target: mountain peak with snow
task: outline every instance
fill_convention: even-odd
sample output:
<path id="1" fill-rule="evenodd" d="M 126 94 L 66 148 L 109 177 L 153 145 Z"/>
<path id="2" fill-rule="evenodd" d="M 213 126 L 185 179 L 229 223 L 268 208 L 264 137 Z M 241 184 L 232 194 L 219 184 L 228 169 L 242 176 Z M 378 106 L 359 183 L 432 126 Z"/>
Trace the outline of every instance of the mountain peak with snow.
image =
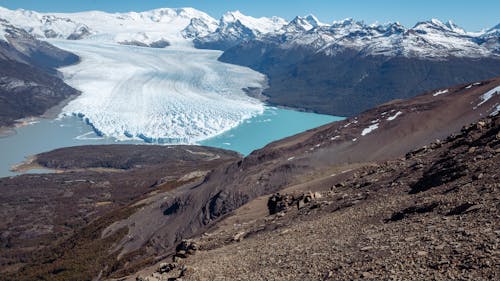
<path id="1" fill-rule="evenodd" d="M 226 12 L 218 21 L 202 11 L 191 8 L 161 8 L 143 12 L 111 13 L 96 11 L 73 13 L 41 13 L 25 10 L 11 10 L 0 7 L 0 17 L 15 26 L 23 29 L 37 38 L 82 39 L 149 46 L 158 45 L 166 46 L 174 44 L 189 45 L 194 43 L 195 47 L 224 50 L 244 41 L 257 40 L 272 42 L 279 42 L 285 47 L 301 46 L 330 54 L 347 49 L 357 50 L 366 55 L 411 56 L 430 58 L 440 58 L 452 56 L 461 57 L 483 57 L 500 55 L 499 30 L 500 24 L 482 33 L 469 33 L 451 21 L 444 23 L 436 18 L 420 22 L 411 28 L 406 28 L 397 22 L 382 24 L 376 23 L 369 25 L 351 18 L 324 24 L 313 15 L 297 16 L 289 22 L 279 17 L 251 17 L 237 10 Z"/>
<path id="2" fill-rule="evenodd" d="M 234 23 L 238 21 L 247 28 L 261 34 L 273 32 L 279 29 L 287 23 L 284 19 L 277 17 L 273 17 L 269 18 L 265 17 L 256 18 L 249 16 L 245 15 L 238 10 L 234 11 L 227 12 L 221 17 L 220 22 L 220 26 L 228 25 Z"/>

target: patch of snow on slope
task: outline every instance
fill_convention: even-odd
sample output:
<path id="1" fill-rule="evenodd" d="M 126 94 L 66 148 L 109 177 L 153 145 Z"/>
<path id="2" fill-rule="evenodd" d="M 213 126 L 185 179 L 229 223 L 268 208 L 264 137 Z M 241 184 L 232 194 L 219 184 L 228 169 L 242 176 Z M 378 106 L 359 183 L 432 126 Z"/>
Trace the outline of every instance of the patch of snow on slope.
<path id="1" fill-rule="evenodd" d="M 495 106 L 493 110 L 490 114 L 490 116 L 496 116 L 500 111 L 500 105 L 496 105 L 496 108 Z"/>
<path id="2" fill-rule="evenodd" d="M 180 48 L 155 49 L 80 41 L 68 41 L 50 40 L 55 45 L 79 55 L 82 59 L 81 63 L 60 69 L 66 77 L 65 82 L 83 92 L 80 96 L 68 104 L 63 110 L 63 114 L 80 116 L 94 127 L 100 133 L 122 140 L 129 138 L 142 139 L 148 142 L 173 143 L 194 143 L 215 136 L 236 126 L 245 120 L 263 112 L 264 106 L 259 100 L 248 97 L 241 88 L 261 86 L 265 77 L 259 73 L 243 67 L 221 63 L 216 60 L 221 52 L 215 51 Z"/>
<path id="3" fill-rule="evenodd" d="M 486 102 L 490 99 L 495 95 L 499 93 L 500 91 L 500 86 L 498 86 L 485 93 L 480 97 L 482 101 L 476 106 L 480 106 Z"/>
<path id="4" fill-rule="evenodd" d="M 362 131 L 361 135 L 364 136 L 368 134 L 377 129 L 378 129 L 379 124 L 377 123 L 375 124 L 373 124 L 366 128 Z"/>
<path id="5" fill-rule="evenodd" d="M 402 114 L 401 110 L 400 112 L 399 110 L 397 113 L 387 118 L 386 120 L 391 121 L 395 120 L 398 116 Z"/>
<path id="6" fill-rule="evenodd" d="M 447 89 L 442 90 L 438 91 L 433 94 L 434 98 L 436 96 L 440 96 L 439 95 L 448 93 L 450 91 Z"/>
<path id="7" fill-rule="evenodd" d="M 6 41 L 6 42 L 8 41 L 6 37 L 5 38 L 6 32 L 3 26 L 1 24 L 0 26 L 0 40 Z"/>

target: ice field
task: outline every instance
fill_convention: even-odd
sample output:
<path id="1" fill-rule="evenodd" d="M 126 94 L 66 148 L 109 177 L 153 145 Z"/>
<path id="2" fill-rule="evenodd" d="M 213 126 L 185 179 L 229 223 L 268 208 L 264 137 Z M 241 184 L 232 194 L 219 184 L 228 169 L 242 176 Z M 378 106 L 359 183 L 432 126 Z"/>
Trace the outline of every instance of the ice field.
<path id="1" fill-rule="evenodd" d="M 81 91 L 81 95 L 67 105 L 63 110 L 62 115 L 77 115 L 93 126 L 98 133 L 121 140 L 130 139 L 142 139 L 148 142 L 159 143 L 193 143 L 212 137 L 237 126 L 245 120 L 262 113 L 265 107 L 260 101 L 246 95 L 242 88 L 251 87 L 261 87 L 265 80 L 263 75 L 248 68 L 227 64 L 217 61 L 220 51 L 194 49 L 189 46 L 173 46 L 163 49 L 147 48 L 89 41 L 50 40 L 52 44 L 79 55 L 82 59 L 81 63 L 60 69 L 68 84 Z"/>

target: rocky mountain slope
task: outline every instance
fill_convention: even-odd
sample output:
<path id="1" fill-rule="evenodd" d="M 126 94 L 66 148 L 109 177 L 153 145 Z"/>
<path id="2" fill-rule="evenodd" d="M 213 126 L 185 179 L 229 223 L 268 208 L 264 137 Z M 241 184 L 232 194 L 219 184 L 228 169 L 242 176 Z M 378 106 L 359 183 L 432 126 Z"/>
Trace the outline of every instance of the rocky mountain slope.
<path id="1" fill-rule="evenodd" d="M 497 51 L 498 39 L 498 29 L 494 28 L 481 35 L 467 33 L 450 22 L 445 24 L 437 20 L 422 22 L 409 29 L 397 23 L 382 25 L 368 25 L 351 19 L 309 29 L 298 28 L 296 23 L 292 22 L 279 31 L 265 35 L 253 40 L 243 42 L 226 50 L 220 58 L 221 61 L 248 66 L 269 76 L 269 87 L 264 93 L 272 104 L 284 105 L 324 113 L 343 116 L 351 116 L 380 104 L 396 98 L 408 98 L 432 89 L 489 78 L 500 74 L 500 57 Z"/>
<path id="2" fill-rule="evenodd" d="M 42 115 L 49 109 L 68 97 L 78 94 L 76 90 L 65 84 L 60 78 L 55 68 L 77 62 L 79 58 L 75 55 L 57 48 L 45 42 L 36 39 L 24 30 L 15 27 L 5 21 L 0 20 L 0 30 L 3 34 L 0 39 L 0 127 L 13 125 L 20 118 Z"/>
<path id="3" fill-rule="evenodd" d="M 110 263 L 110 267 L 104 270 L 103 275 L 123 267 L 122 261 L 127 260 L 133 261 L 136 254 L 142 257 L 152 255 L 146 250 L 129 255 L 120 261 L 115 258 L 118 254 L 113 248 L 114 243 L 126 236 L 122 230 L 106 239 L 101 237 L 101 232 L 113 222 L 126 218 L 146 205 L 141 199 L 154 197 L 182 185 L 196 183 L 208 172 L 224 163 L 236 161 L 241 158 L 237 153 L 214 148 L 195 146 L 110 145 L 106 146 L 85 146 L 60 149 L 39 155 L 17 169 L 25 169 L 42 168 L 59 171 L 42 175 L 28 174 L 10 178 L 1 178 L 0 213 L 4 219 L 0 224 L 0 280 L 31 280 L 45 278 L 52 280 L 88 280 L 104 269 L 98 265 Z"/>
<path id="4" fill-rule="evenodd" d="M 499 260 L 498 245 L 500 240 L 498 203 L 499 193 L 500 117 L 498 113 L 465 127 L 441 141 L 436 141 L 410 152 L 398 159 L 373 162 L 288 188 L 273 196 L 260 198 L 245 205 L 220 223 L 218 227 L 198 238 L 180 243 L 173 261 L 167 261 L 131 277 L 130 280 L 379 280 L 454 280 L 495 280 L 499 278 L 498 265 Z"/>
<path id="5" fill-rule="evenodd" d="M 443 89 L 438 89 L 413 99 L 389 103 L 365 112 L 359 116 L 330 124 L 272 143 L 244 158 L 222 158 L 219 166 L 184 170 L 171 182 L 164 179 L 168 172 L 156 173 L 139 163 L 130 181 L 125 173 L 111 174 L 105 169 L 97 169 L 99 178 L 112 178 L 125 180 L 116 183 L 127 183 L 142 195 L 115 209 L 107 209 L 108 213 L 92 223 L 79 224 L 70 240 L 61 239 L 42 255 L 32 260 L 21 259 L 25 264 L 6 259 L 12 266 L 2 269 L 21 280 L 41 275 L 52 280 L 65 280 L 69 278 L 90 279 L 98 276 L 102 279 L 126 276 L 149 264 L 153 264 L 175 253 L 177 245 L 185 238 L 198 237 L 214 227 L 224 227 L 223 219 L 234 214 L 237 221 L 245 217 L 237 215 L 245 204 L 251 204 L 254 199 L 286 189 L 307 190 L 314 185 L 328 188 L 337 183 L 332 181 L 351 175 L 350 171 L 400 157 L 408 152 L 433 142 L 432 147 L 437 147 L 451 134 L 459 132 L 462 126 L 499 111 L 500 99 L 499 92 L 500 78 Z M 59 155 L 68 155 L 67 148 L 40 158 L 33 163 L 51 168 L 72 167 L 75 162 L 57 160 Z M 44 177 L 52 181 L 55 187 L 70 181 L 90 178 L 91 182 L 77 183 L 94 186 L 101 181 L 79 173 L 63 173 Z M 3 181 L 4 188 L 20 189 L 14 182 L 37 180 L 41 177 L 28 175 Z M 351 201 L 363 200 L 364 195 L 352 192 L 343 197 L 340 202 L 348 207 Z M 98 167 L 124 168 L 135 167 L 123 162 L 116 167 L 105 160 L 97 163 Z M 457 172 L 444 163 L 435 164 L 444 166 L 443 182 Z M 366 177 L 367 182 L 358 180 L 354 183 L 357 188 L 373 185 Z M 439 167 L 426 169 L 429 178 L 436 177 L 430 173 L 443 170 Z M 78 255 L 65 254 L 62 250 L 71 248 L 78 249 Z M 200 151 L 199 155 L 214 159 L 218 158 Z M 219 236 L 215 236 L 214 247 L 220 247 Z M 406 203 L 398 206 L 394 212 L 407 208 Z M 79 257 L 100 263 L 81 262 Z M 266 201 L 260 210 L 267 212 Z M 91 207 L 96 203 L 89 194 Z M 95 252 L 96 246 L 110 255 L 99 251 Z M 107 201 L 113 201 L 113 192 Z M 470 177 L 476 172 L 471 172 L 466 175 Z M 434 184 L 422 182 L 423 186 Z M 232 228 L 230 232 L 231 238 L 234 234 Z"/>

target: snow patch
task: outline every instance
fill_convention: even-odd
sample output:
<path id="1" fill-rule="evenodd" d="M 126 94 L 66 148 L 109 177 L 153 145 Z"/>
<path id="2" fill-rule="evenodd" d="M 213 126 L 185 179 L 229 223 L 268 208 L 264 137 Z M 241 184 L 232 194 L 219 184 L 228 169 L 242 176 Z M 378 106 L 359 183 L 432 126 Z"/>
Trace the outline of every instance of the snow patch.
<path id="1" fill-rule="evenodd" d="M 0 40 L 2 40 L 6 42 L 8 42 L 7 38 L 6 37 L 7 32 L 6 32 L 5 28 L 1 25 L 0 26 Z"/>
<path id="2" fill-rule="evenodd" d="M 387 118 L 386 120 L 391 121 L 395 120 L 398 116 L 402 114 L 401 110 L 400 112 L 399 110 L 397 113 Z"/>
<path id="3" fill-rule="evenodd" d="M 500 105 L 496 105 L 496 108 L 495 106 L 493 110 L 490 114 L 490 116 L 496 116 L 500 111 Z"/>
<path id="4" fill-rule="evenodd" d="M 450 91 L 447 89 L 442 90 L 438 91 L 433 94 L 434 98 L 436 96 L 440 96 L 439 95 L 448 93 Z"/>
<path id="5" fill-rule="evenodd" d="M 498 86 L 485 93 L 480 97 L 482 101 L 477 105 L 477 107 L 480 106 L 486 102 L 490 99 L 495 95 L 497 95 L 500 91 L 500 86 Z"/>
<path id="6" fill-rule="evenodd" d="M 366 128 L 362 131 L 361 135 L 364 136 L 368 134 L 377 129 L 378 129 L 379 124 L 378 123 L 374 123 L 376 124 L 373 124 Z"/>

